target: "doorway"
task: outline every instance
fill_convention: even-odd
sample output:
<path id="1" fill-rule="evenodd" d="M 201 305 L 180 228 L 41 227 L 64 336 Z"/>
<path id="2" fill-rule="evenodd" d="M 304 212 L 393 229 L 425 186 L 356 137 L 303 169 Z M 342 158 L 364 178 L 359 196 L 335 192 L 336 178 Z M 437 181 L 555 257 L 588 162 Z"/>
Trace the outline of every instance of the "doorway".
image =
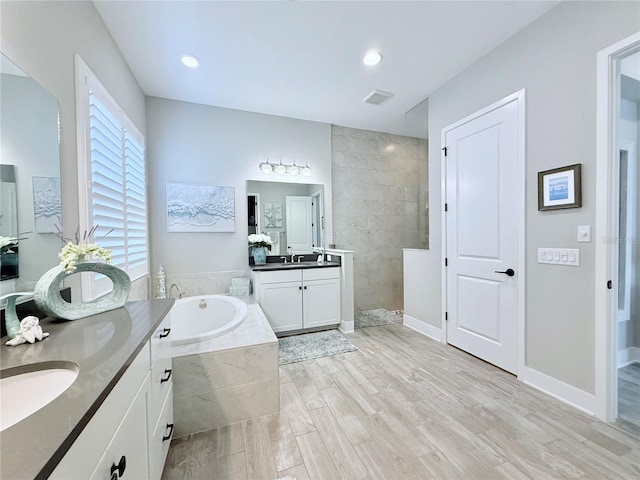
<path id="1" fill-rule="evenodd" d="M 447 127 L 442 130 L 444 199 L 443 242 L 445 249 L 445 262 L 443 274 L 445 317 L 443 327 L 447 342 L 509 372 L 517 374 L 522 348 L 519 344 L 524 323 L 524 166 L 524 89 Z"/>
<path id="2" fill-rule="evenodd" d="M 596 382 L 597 417 L 614 423 L 633 434 L 640 435 L 640 407 L 637 400 L 640 396 L 640 286 L 638 266 L 640 262 L 640 249 L 638 244 L 637 227 L 640 223 L 637 190 L 640 183 L 638 163 L 638 143 L 640 135 L 640 32 L 598 53 L 598 75 L 596 221 L 597 236 L 596 253 Z"/>

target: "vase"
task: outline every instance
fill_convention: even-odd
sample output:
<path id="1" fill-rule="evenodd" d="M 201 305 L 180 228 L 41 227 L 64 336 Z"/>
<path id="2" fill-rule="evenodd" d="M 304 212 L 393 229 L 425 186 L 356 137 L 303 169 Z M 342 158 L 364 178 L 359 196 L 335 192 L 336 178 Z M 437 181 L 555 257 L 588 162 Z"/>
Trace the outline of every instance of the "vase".
<path id="1" fill-rule="evenodd" d="M 124 306 L 128 298 L 131 287 L 131 282 L 127 273 L 117 267 L 101 262 L 86 261 L 78 263 L 75 271 L 71 274 L 66 273 L 62 267 L 58 266 L 54 267 L 45 273 L 37 282 L 34 291 L 34 299 L 39 308 L 48 315 L 59 319 L 73 320 L 108 311 Z M 93 272 L 107 276 L 112 281 L 113 287 L 112 291 L 97 299 L 87 302 L 70 303 L 65 301 L 60 294 L 60 285 L 63 280 L 70 275 L 82 272 Z"/>
<path id="2" fill-rule="evenodd" d="M 253 247 L 252 256 L 253 256 L 255 265 L 262 265 L 266 264 L 266 259 L 267 255 L 266 248 L 264 247 Z"/>

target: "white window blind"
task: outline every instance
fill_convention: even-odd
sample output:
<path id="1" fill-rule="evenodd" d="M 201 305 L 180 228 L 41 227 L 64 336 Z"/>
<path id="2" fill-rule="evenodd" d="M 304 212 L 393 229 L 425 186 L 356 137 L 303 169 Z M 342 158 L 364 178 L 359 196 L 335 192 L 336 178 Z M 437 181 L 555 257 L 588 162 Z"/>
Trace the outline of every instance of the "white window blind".
<path id="1" fill-rule="evenodd" d="M 79 93 L 78 103 L 84 104 L 83 123 L 84 134 L 80 142 L 84 148 L 85 168 L 79 168 L 80 179 L 87 187 L 85 192 L 81 192 L 81 203 L 86 205 L 86 223 L 83 227 L 87 231 L 94 226 L 98 226 L 94 234 L 95 241 L 112 252 L 112 264 L 126 271 L 133 281 L 149 273 L 148 249 L 145 156 L 144 139 L 121 109 L 82 61 L 77 57 L 80 63 L 78 83 Z M 109 292 L 112 283 L 104 276 L 83 277 L 83 299 L 88 300 Z"/>

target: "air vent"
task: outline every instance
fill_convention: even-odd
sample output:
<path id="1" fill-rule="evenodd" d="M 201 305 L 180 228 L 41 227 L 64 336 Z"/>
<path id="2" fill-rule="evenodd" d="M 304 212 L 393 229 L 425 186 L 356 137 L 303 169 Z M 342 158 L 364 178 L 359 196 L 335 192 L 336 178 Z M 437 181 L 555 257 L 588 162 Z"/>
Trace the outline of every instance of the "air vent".
<path id="1" fill-rule="evenodd" d="M 380 105 L 384 103 L 392 97 L 393 93 L 388 92 L 376 89 L 363 99 L 363 103 L 368 103 L 374 105 Z"/>

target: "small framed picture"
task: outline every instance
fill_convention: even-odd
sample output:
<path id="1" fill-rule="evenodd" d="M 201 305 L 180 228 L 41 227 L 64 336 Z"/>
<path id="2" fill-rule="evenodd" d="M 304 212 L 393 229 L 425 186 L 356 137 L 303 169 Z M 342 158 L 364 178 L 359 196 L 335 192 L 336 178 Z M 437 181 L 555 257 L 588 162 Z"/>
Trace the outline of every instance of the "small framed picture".
<path id="1" fill-rule="evenodd" d="M 581 180 L 581 164 L 576 164 L 545 171 L 538 172 L 538 211 L 550 210 L 572 208 L 577 208 L 582 206 Z"/>

